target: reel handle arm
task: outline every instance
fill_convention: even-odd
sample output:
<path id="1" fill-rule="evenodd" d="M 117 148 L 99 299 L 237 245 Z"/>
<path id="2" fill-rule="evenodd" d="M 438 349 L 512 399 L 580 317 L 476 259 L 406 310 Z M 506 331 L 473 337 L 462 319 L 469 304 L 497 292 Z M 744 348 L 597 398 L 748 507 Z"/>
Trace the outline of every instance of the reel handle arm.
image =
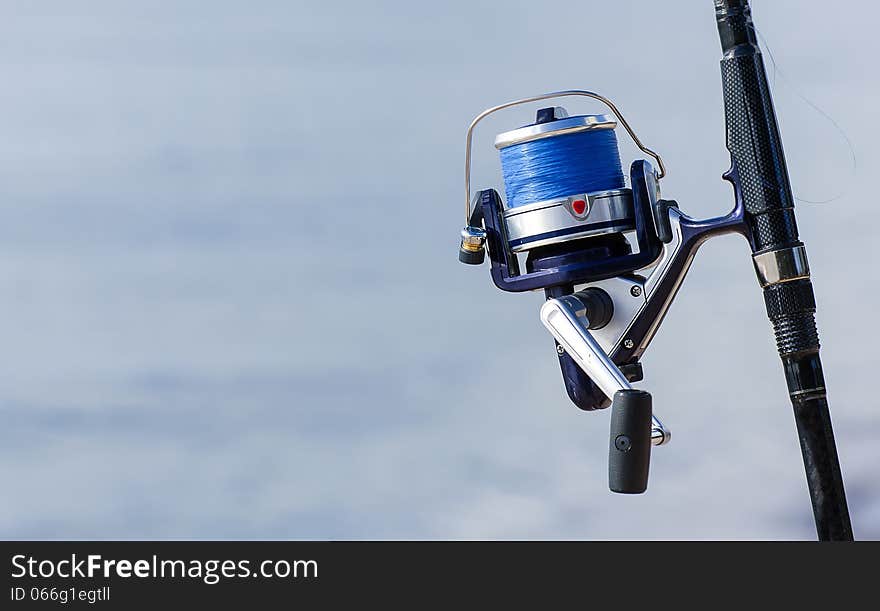
<path id="1" fill-rule="evenodd" d="M 540 313 L 541 321 L 558 343 L 579 367 L 609 399 L 614 399 L 616 392 L 623 390 L 632 390 L 631 384 L 615 363 L 609 358 L 590 332 L 590 303 L 577 293 L 549 299 L 543 304 Z M 657 417 L 652 416 L 651 440 L 653 445 L 662 445 L 668 442 L 672 434 Z"/>
<path id="2" fill-rule="evenodd" d="M 593 288 L 585 292 L 548 299 L 541 308 L 541 321 L 574 361 L 612 401 L 609 455 L 609 487 L 613 492 L 629 494 L 643 493 L 647 487 L 651 446 L 665 444 L 672 437 L 660 420 L 652 414 L 651 394 L 633 388 L 620 370 L 605 353 L 587 329 L 593 326 L 603 326 L 611 317 L 611 300 L 602 290 Z"/>
<path id="3" fill-rule="evenodd" d="M 607 356 L 588 330 L 591 325 L 586 309 L 586 305 L 575 295 L 568 295 L 546 300 L 540 311 L 541 321 L 563 349 L 603 392 L 607 397 L 612 398 L 617 390 L 631 388 L 629 382 L 615 364 Z"/>

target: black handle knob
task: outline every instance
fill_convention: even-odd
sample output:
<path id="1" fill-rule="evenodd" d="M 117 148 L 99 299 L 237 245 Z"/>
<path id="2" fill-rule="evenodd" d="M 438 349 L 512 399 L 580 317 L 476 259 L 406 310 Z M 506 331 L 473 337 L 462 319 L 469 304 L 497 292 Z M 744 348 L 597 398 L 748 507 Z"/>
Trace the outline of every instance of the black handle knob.
<path id="1" fill-rule="evenodd" d="M 609 489 L 614 492 L 628 494 L 639 494 L 645 492 L 648 481 L 651 447 L 652 411 L 652 398 L 648 392 L 632 389 L 616 391 L 613 399 L 611 419 L 609 457 Z"/>

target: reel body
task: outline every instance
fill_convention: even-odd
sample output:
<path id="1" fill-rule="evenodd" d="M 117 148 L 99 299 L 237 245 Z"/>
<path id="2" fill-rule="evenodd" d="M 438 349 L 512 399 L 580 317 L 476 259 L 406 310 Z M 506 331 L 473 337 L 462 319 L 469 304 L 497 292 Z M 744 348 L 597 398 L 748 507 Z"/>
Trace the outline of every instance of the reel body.
<path id="1" fill-rule="evenodd" d="M 659 204 L 657 179 L 652 166 L 646 161 L 634 161 L 630 173 L 632 188 L 625 187 L 614 129 L 618 124 L 606 115 L 587 115 L 571 117 L 560 107 L 538 109 L 536 123 L 497 135 L 494 146 L 500 151 L 508 202 L 506 206 L 496 191 L 480 191 L 474 201 L 474 217 L 469 220 L 469 228 L 484 225 L 489 248 L 493 282 L 502 290 L 515 292 L 564 286 L 609 278 L 644 268 L 657 259 L 661 246 L 654 222 Z M 639 250 L 634 252 L 623 234 L 634 231 Z M 517 256 L 523 253 L 528 255 L 523 266 Z"/>
<path id="2" fill-rule="evenodd" d="M 541 310 L 541 320 L 554 339 L 566 390 L 574 405 L 589 412 L 614 405 L 609 450 L 609 486 L 615 492 L 640 493 L 646 489 L 650 446 L 668 443 L 670 432 L 652 412 L 650 394 L 632 389 L 631 383 L 643 379 L 639 359 L 656 332 L 679 287 L 700 244 L 713 235 L 735 232 L 749 236 L 739 196 L 730 214 L 706 220 L 693 220 L 679 211 L 676 201 L 660 199 L 660 180 L 666 171 L 660 156 L 644 146 L 612 102 L 592 92 L 573 90 L 519 100 L 483 111 L 469 127 L 466 158 L 467 224 L 462 234 L 459 257 L 463 263 L 481 264 L 488 250 L 492 280 L 499 289 L 510 292 L 544 290 L 547 300 Z M 488 114 L 527 102 L 566 96 L 587 96 L 607 103 L 618 121 L 604 115 L 570 116 L 559 106 L 539 109 L 535 123 L 498 135 L 494 145 L 500 150 L 507 202 L 492 189 L 478 191 L 470 204 L 470 158 L 473 127 Z M 640 149 L 653 157 L 659 168 L 643 158 L 631 162 L 628 188 L 625 184 L 614 130 L 620 122 Z"/>

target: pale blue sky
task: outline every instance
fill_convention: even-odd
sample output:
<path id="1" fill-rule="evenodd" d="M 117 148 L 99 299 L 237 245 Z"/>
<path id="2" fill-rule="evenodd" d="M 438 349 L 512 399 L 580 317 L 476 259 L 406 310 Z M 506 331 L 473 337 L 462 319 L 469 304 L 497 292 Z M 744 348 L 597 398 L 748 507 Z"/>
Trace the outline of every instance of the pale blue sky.
<path id="1" fill-rule="evenodd" d="M 644 361 L 647 388 L 676 438 L 654 453 L 649 493 L 638 497 L 613 496 L 606 487 L 608 412 L 580 413 L 565 397 L 551 340 L 538 321 L 539 295 L 505 295 L 492 287 L 486 270 L 458 265 L 464 131 L 473 114 L 503 100 L 559 88 L 589 88 L 614 98 L 648 145 L 661 152 L 670 169 L 663 190 L 694 216 L 718 215 L 729 207 L 718 63 L 720 54 L 711 2 L 558 2 L 547 5 L 511 2 L 0 2 L 0 332 L 0 416 L 0 536 L 14 538 L 642 538 L 815 537 L 785 385 L 745 243 L 732 236 L 706 246 Z M 755 0 L 754 13 L 786 76 L 776 99 L 796 192 L 808 199 L 825 199 L 847 182 L 847 196 L 828 206 L 799 206 L 799 224 L 811 258 L 833 415 L 857 537 L 880 538 L 880 420 L 874 395 L 877 287 L 868 273 L 877 261 L 875 167 L 880 94 L 871 60 L 879 50 L 867 1 L 828 13 L 808 2 Z M 495 119 L 476 135 L 475 186 L 500 183 L 493 134 L 528 121 L 528 111 Z M 844 143 L 824 119 L 799 100 L 792 86 L 828 111 L 849 134 L 860 164 L 853 176 Z M 477 361 L 460 358 L 477 337 L 483 347 Z"/>

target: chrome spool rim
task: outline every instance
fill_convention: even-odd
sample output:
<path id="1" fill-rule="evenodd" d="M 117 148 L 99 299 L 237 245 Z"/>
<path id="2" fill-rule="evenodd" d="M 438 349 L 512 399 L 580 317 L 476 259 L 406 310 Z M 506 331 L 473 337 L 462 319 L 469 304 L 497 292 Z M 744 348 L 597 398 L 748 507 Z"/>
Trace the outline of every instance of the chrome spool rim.
<path id="1" fill-rule="evenodd" d="M 505 210 L 503 215 L 508 245 L 513 253 L 524 252 L 534 248 L 567 242 L 587 237 L 635 230 L 635 216 L 631 189 L 614 190 L 587 194 L 578 194 Z M 578 201 L 584 205 L 582 213 Z"/>

